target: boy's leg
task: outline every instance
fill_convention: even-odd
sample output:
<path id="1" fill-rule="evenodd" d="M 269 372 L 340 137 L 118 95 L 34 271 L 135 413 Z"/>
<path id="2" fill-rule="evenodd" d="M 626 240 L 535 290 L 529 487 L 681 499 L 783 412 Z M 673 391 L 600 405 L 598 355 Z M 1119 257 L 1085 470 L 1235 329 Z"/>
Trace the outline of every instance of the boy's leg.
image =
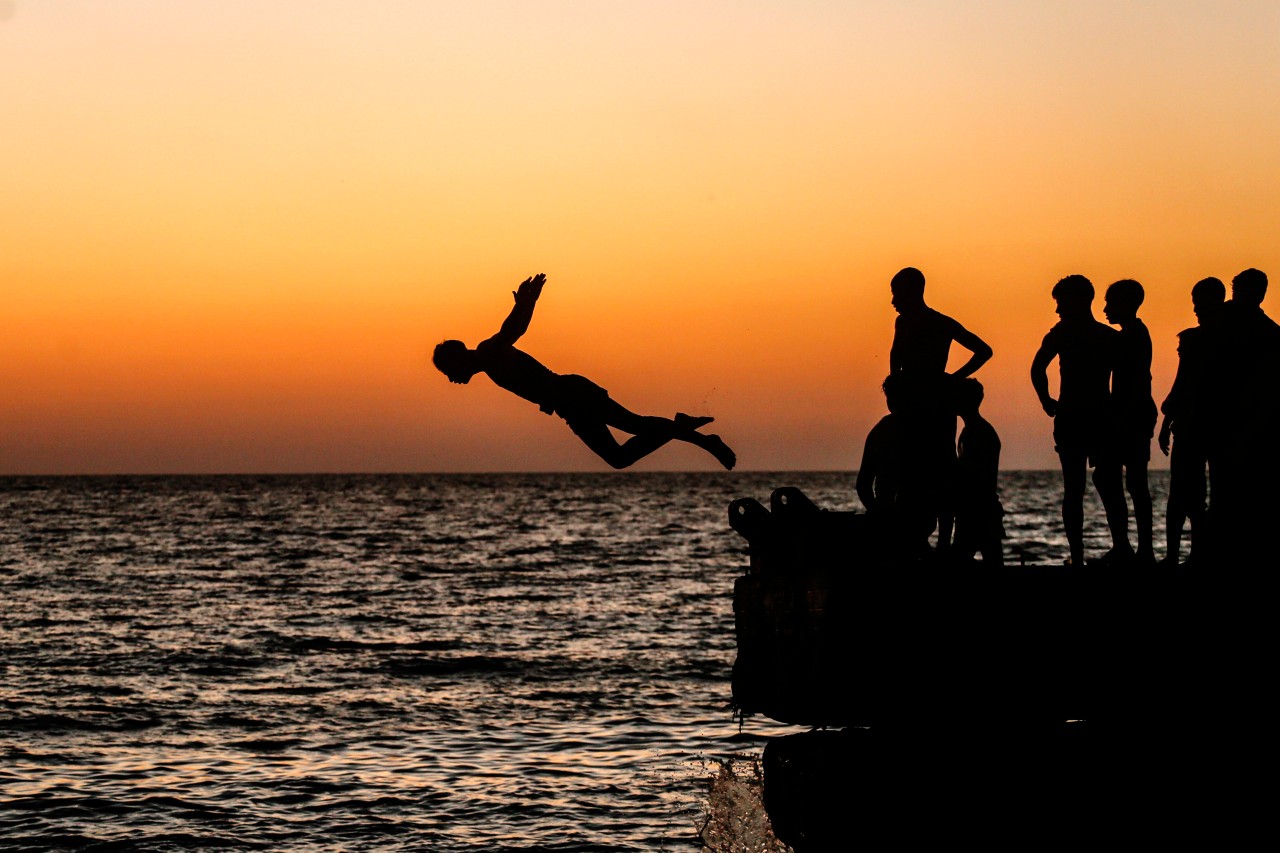
<path id="1" fill-rule="evenodd" d="M 712 419 L 677 415 L 676 419 L 637 415 L 611 399 L 607 399 L 595 417 L 575 416 L 567 422 L 574 433 L 594 452 L 616 469 L 628 467 L 674 439 L 693 443 L 710 453 L 727 468 L 732 468 L 737 458 L 718 436 L 699 433 L 696 428 L 707 423 Z M 610 425 L 633 435 L 621 444 L 609 430 Z"/>
<path id="2" fill-rule="evenodd" d="M 733 468 L 736 463 L 736 456 L 718 435 L 700 433 L 697 428 L 710 422 L 711 418 L 695 417 L 678 413 L 674 419 L 638 415 L 609 398 L 603 419 L 606 424 L 632 434 L 633 438 L 623 443 L 622 447 L 635 455 L 634 461 L 652 452 L 671 440 L 679 440 L 694 444 L 712 455 L 727 469 Z"/>
<path id="3" fill-rule="evenodd" d="M 1199 445 L 1195 445 L 1192 452 L 1188 454 L 1189 458 L 1182 466 L 1182 490 L 1181 506 L 1191 525 L 1191 543 L 1188 550 L 1188 559 L 1194 553 L 1198 544 L 1204 547 L 1210 538 L 1210 533 L 1207 522 L 1207 475 L 1206 470 L 1207 460 Z"/>
<path id="4" fill-rule="evenodd" d="M 1137 558 L 1144 563 L 1154 562 L 1153 541 L 1153 511 L 1148 479 L 1148 461 L 1141 458 L 1134 458 L 1131 464 L 1125 466 L 1126 486 L 1132 502 L 1138 542 Z"/>
<path id="5" fill-rule="evenodd" d="M 1109 460 L 1095 465 L 1092 479 L 1103 505 L 1107 523 L 1112 541 L 1112 550 L 1102 559 L 1127 559 L 1133 552 L 1127 538 L 1128 509 L 1124 493 L 1124 480 L 1120 464 Z"/>
<path id="6" fill-rule="evenodd" d="M 669 430 L 664 434 L 656 429 L 651 429 L 643 435 L 637 435 L 620 444 L 604 421 L 576 418 L 568 422 L 570 429 L 582 440 L 585 445 L 615 469 L 620 469 L 628 467 L 670 441 L 673 436 Z"/>
<path id="7" fill-rule="evenodd" d="M 1065 450 L 1059 449 L 1059 454 L 1064 486 L 1061 510 L 1064 530 L 1069 546 L 1070 564 L 1079 568 L 1084 562 L 1083 531 L 1083 500 L 1086 480 L 1087 458 L 1083 451 Z"/>
<path id="8" fill-rule="evenodd" d="M 1060 411 L 1054 418 L 1053 436 L 1057 453 L 1059 457 L 1063 480 L 1062 515 L 1064 531 L 1069 545 L 1069 563 L 1075 567 L 1084 567 L 1083 520 L 1083 501 L 1086 485 L 1089 455 L 1089 423 L 1086 419 Z"/>
<path id="9" fill-rule="evenodd" d="M 943 500 L 938 511 L 937 532 L 937 543 L 936 550 L 941 554 L 947 552 L 954 542 L 955 519 L 952 508 Z"/>
<path id="10" fill-rule="evenodd" d="M 1198 543 L 1202 550 L 1207 550 L 1211 532 L 1207 512 L 1208 480 L 1206 447 L 1201 438 L 1193 433 L 1176 434 L 1170 453 L 1170 489 L 1167 520 L 1169 550 L 1166 559 L 1174 566 L 1179 555 L 1184 522 L 1190 522 L 1190 545 L 1188 551 L 1188 559 L 1192 558 Z"/>
<path id="11" fill-rule="evenodd" d="M 1183 467 L 1184 463 L 1183 454 L 1179 452 L 1179 439 L 1175 436 L 1173 445 L 1170 450 L 1169 487 L 1165 516 L 1166 530 L 1166 554 L 1163 564 L 1174 568 L 1178 564 L 1183 525 L 1189 514 L 1189 505 L 1183 493 L 1188 489 L 1187 479 L 1190 472 L 1184 472 Z"/>

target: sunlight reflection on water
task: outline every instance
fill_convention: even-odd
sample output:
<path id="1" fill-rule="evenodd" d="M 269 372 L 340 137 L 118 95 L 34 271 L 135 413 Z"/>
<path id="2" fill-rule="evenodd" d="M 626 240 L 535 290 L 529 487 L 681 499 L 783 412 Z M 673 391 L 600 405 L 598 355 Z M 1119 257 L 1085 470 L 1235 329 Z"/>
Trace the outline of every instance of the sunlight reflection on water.
<path id="1" fill-rule="evenodd" d="M 131 849 L 253 848 L 362 849 L 698 849 L 697 828 L 706 816 L 708 763 L 757 750 L 760 737 L 794 730 L 755 717 L 745 722 L 745 740 L 727 705 L 734 650 L 732 584 L 745 567 L 745 544 L 727 525 L 728 502 L 794 484 L 827 509 L 854 509 L 852 473 L 0 479 L 0 640 L 7 673 L 0 692 L 0 834 L 38 848 L 53 839 L 64 847 L 127 839 Z M 1056 475 L 1022 474 L 1003 477 L 1010 560 L 1061 561 Z M 1093 505 L 1088 535 L 1095 546 L 1106 532 Z M 1152 482 L 1162 506 L 1163 480 Z"/>

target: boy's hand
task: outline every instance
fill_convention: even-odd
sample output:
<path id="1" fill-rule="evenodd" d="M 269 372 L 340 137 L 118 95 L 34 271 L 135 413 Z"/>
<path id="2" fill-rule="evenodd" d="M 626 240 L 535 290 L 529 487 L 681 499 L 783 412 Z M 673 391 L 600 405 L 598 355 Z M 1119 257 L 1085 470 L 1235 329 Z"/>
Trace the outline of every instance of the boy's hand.
<path id="1" fill-rule="evenodd" d="M 1057 401 L 1050 397 L 1048 397 L 1041 400 L 1042 407 L 1045 413 L 1050 417 L 1056 417 Z"/>
<path id="2" fill-rule="evenodd" d="M 545 281 L 545 274 L 540 273 L 525 280 L 519 285 L 518 290 L 513 292 L 513 296 L 517 302 L 525 300 L 536 301 L 540 295 Z"/>
<path id="3" fill-rule="evenodd" d="M 1170 439 L 1172 424 L 1171 420 L 1166 417 L 1163 421 L 1159 433 L 1158 440 L 1159 448 L 1165 456 L 1168 456 L 1170 451 Z"/>

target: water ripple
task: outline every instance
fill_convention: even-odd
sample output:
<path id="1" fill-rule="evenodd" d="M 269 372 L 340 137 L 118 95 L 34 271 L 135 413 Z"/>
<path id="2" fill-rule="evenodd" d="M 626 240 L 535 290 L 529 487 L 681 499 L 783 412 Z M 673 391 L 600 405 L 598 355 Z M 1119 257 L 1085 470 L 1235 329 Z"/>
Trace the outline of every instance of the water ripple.
<path id="1" fill-rule="evenodd" d="M 50 478 L 0 478 L 0 750 L 0 848 L 22 850 L 493 850 L 619 851 L 694 850 L 705 809 L 707 760 L 735 756 L 785 728 L 754 718 L 741 728 L 728 709 L 734 652 L 732 583 L 745 566 L 745 545 L 726 525 L 727 504 L 746 495 L 765 501 L 777 485 L 799 485 L 822 507 L 853 509 L 852 474 L 721 474 Z M 1006 483 L 1006 525 L 1028 562 L 1061 559 L 1055 479 L 1026 474 Z"/>

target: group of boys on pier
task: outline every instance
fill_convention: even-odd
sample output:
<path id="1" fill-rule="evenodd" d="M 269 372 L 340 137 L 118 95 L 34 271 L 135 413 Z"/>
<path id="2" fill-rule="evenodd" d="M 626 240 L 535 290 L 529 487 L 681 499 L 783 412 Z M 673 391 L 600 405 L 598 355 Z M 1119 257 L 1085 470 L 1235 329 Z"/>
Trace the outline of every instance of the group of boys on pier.
<path id="1" fill-rule="evenodd" d="M 909 559 L 941 556 L 964 562 L 981 553 L 984 563 L 1002 564 L 1003 513 L 997 489 L 1000 440 L 979 412 L 983 386 L 970 376 L 991 358 L 992 349 L 972 331 L 924 304 L 924 274 L 906 267 L 890 282 L 897 318 L 889 374 L 883 385 L 889 412 L 868 434 L 856 489 L 869 513 L 880 518 L 897 551 Z M 1274 384 L 1280 373 L 1280 327 L 1261 308 L 1268 280 L 1260 270 L 1246 269 L 1232 280 L 1230 301 L 1221 279 L 1204 278 L 1191 289 L 1198 325 L 1179 333 L 1177 375 L 1162 405 L 1158 444 L 1170 456 L 1171 478 L 1166 517 L 1167 547 L 1163 565 L 1178 566 L 1183 524 L 1189 519 L 1195 540 L 1191 562 L 1261 558 L 1267 524 L 1278 517 L 1276 456 L 1266 440 L 1280 410 Z M 1094 286 L 1085 276 L 1069 275 L 1051 289 L 1060 320 L 1045 336 L 1031 364 L 1031 381 L 1044 412 L 1054 420 L 1053 435 L 1063 477 L 1062 515 L 1071 566 L 1085 566 L 1083 510 L 1088 468 L 1105 513 L 1112 548 L 1090 564 L 1107 566 L 1155 566 L 1152 501 L 1148 483 L 1150 447 L 1159 415 L 1152 394 L 1150 333 L 1137 313 L 1144 300 L 1143 285 L 1132 279 L 1117 280 L 1104 292 L 1106 325 L 1093 317 Z M 945 369 L 952 342 L 968 349 L 972 356 L 951 374 Z M 1133 508 L 1138 547 L 1129 544 L 1126 489 Z M 1051 394 L 1047 367 L 1057 359 L 1060 379 L 1057 398 Z M 956 418 L 964 423 L 957 439 Z"/>

